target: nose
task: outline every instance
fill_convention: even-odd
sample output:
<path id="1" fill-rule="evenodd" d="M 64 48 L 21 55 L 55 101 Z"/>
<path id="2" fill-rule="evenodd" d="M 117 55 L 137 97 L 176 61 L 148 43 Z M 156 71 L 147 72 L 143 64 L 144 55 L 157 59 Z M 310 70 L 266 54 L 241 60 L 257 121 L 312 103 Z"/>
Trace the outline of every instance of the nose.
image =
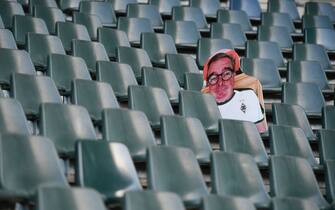
<path id="1" fill-rule="evenodd" d="M 224 84 L 224 81 L 220 75 L 218 78 L 218 85 L 221 86 Z"/>

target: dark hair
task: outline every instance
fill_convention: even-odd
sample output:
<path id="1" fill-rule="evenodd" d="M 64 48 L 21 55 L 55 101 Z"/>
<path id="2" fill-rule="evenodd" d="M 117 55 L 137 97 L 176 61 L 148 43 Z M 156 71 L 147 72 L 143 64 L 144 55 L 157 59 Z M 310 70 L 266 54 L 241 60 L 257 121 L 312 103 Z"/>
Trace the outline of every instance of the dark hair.
<path id="1" fill-rule="evenodd" d="M 207 65 L 208 69 L 209 69 L 210 65 L 214 62 L 223 58 L 228 58 L 231 62 L 233 65 L 234 67 L 235 65 L 234 59 L 229 55 L 224 53 L 219 53 L 215 55 L 209 60 L 209 61 Z M 207 74 L 207 79 L 205 80 L 208 80 L 208 76 Z M 208 72 L 207 73 L 208 75 Z"/>

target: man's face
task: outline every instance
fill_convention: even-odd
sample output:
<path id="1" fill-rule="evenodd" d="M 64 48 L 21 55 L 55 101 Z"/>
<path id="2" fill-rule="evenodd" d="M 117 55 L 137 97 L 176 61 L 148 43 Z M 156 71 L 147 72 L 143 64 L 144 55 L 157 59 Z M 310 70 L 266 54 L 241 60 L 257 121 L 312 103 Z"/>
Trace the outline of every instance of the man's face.
<path id="1" fill-rule="evenodd" d="M 208 75 L 209 75 L 208 79 L 209 91 L 215 98 L 218 103 L 227 101 L 228 100 L 232 97 L 233 93 L 234 81 L 234 72 L 232 64 L 230 59 L 225 57 L 211 63 L 208 70 Z"/>

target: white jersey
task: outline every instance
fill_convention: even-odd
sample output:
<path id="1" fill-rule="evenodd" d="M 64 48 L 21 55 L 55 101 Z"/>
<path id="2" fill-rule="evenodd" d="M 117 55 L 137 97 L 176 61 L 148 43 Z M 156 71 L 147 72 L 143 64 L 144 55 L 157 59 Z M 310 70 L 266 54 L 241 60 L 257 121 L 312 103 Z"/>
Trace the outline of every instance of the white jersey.
<path id="1" fill-rule="evenodd" d="M 243 90 L 239 90 L 241 91 L 234 90 L 233 96 L 231 99 L 227 101 L 222 103 L 218 103 L 219 111 L 220 109 L 221 117 L 224 119 L 232 119 L 237 120 L 248 121 L 256 123 L 261 122 L 263 119 L 263 111 L 260 104 L 258 99 L 254 91 L 250 89 L 247 89 Z"/>

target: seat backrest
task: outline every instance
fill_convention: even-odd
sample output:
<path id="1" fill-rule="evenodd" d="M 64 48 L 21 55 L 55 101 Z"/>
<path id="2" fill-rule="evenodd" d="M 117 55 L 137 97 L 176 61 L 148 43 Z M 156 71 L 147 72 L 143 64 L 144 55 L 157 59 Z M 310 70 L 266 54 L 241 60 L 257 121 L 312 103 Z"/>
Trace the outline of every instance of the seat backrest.
<path id="1" fill-rule="evenodd" d="M 89 113 L 94 122 L 99 122 L 102 118 L 102 110 L 106 108 L 119 108 L 119 105 L 113 90 L 111 86 L 108 83 L 96 81 L 80 79 L 75 79 L 72 83 L 72 90 L 71 99 L 72 103 L 85 107 Z"/>
<path id="2" fill-rule="evenodd" d="M 198 40 L 196 56 L 197 63 L 200 68 L 204 68 L 203 67 L 208 58 L 216 52 L 222 49 L 233 49 L 233 46 L 231 41 L 227 39 L 206 38 L 202 38 Z"/>
<path id="3" fill-rule="evenodd" d="M 242 121 L 234 120 L 221 119 L 219 122 L 219 132 L 220 150 L 227 152 L 242 153 L 248 154 L 253 157 L 256 163 L 261 166 L 268 166 L 268 157 L 263 143 L 260 135 L 255 124 L 251 122 Z"/>
<path id="4" fill-rule="evenodd" d="M 328 160 L 330 161 L 326 161 L 326 180 L 326 195 L 328 200 L 333 201 L 335 200 L 335 180 L 334 176 L 335 170 L 335 160 Z"/>
<path id="5" fill-rule="evenodd" d="M 48 58 L 48 65 L 46 73 L 55 83 L 57 87 L 60 91 L 66 95 L 70 94 L 71 88 L 71 84 L 72 80 L 77 79 L 81 79 L 92 80 L 85 62 L 82 58 L 68 55 L 56 54 L 50 54 Z"/>
<path id="6" fill-rule="evenodd" d="M 260 3 L 259 4 L 258 0 L 235 0 L 229 2 L 229 10 L 241 10 L 245 11 L 250 19 L 259 19 L 261 14 L 261 10 Z"/>
<path id="7" fill-rule="evenodd" d="M 274 125 L 269 128 L 270 140 L 270 144 L 271 154 L 276 155 L 285 155 L 299 157 L 306 159 L 310 163 L 313 168 L 319 166 L 314 157 L 312 150 L 304 132 L 301 128 L 294 127 L 281 125 Z"/>
<path id="8" fill-rule="evenodd" d="M 270 12 L 266 12 L 261 14 L 261 25 L 266 26 L 279 26 L 286 27 L 286 28 L 290 34 L 295 32 L 295 27 L 291 18 L 290 19 L 290 15 L 288 13 Z M 285 1 L 287 0 L 284 0 Z"/>
<path id="9" fill-rule="evenodd" d="M 212 191 L 217 194 L 225 196 L 236 196 L 243 197 L 248 199 L 257 207 L 264 207 L 269 206 L 270 201 L 270 197 L 265 190 L 265 186 L 263 182 L 262 177 L 256 163 L 250 155 L 244 154 L 233 153 L 223 152 L 213 152 L 211 161 L 212 165 L 211 169 Z"/>
<path id="10" fill-rule="evenodd" d="M 133 42 L 140 43 L 141 33 L 146 32 L 154 32 L 153 28 L 149 19 L 145 18 L 133 18 L 123 17 L 119 17 L 117 27 L 117 29 L 125 32 L 128 38 L 129 42 Z"/>
<path id="11" fill-rule="evenodd" d="M 162 210 L 166 208 L 170 209 L 179 210 L 185 210 L 185 208 L 182 201 L 176 194 L 168 192 L 145 191 L 144 191 L 140 191 L 136 192 L 127 192 L 125 195 L 123 205 L 123 209 L 128 210 Z"/>
<path id="12" fill-rule="evenodd" d="M 320 164 L 325 165 L 326 161 L 333 160 L 335 160 L 335 152 L 334 148 L 335 144 L 333 140 L 335 133 L 335 131 L 330 129 L 322 129 L 318 131 L 318 136 L 320 140 L 319 143 L 320 162 Z"/>
<path id="13" fill-rule="evenodd" d="M 316 44 L 301 44 L 297 43 L 293 45 L 293 60 L 297 60 L 301 61 L 306 60 L 319 61 L 321 64 L 323 69 L 331 68 L 331 64 L 328 56 L 324 47 L 320 45 Z"/>
<path id="14" fill-rule="evenodd" d="M 77 10 L 79 9 L 79 3 L 82 1 L 80 0 L 60 0 L 58 1 L 59 5 L 59 8 L 63 11 L 67 12 Z"/>
<path id="15" fill-rule="evenodd" d="M 30 133 L 28 125 L 28 122 L 25 116 L 25 114 L 21 105 L 17 100 L 9 98 L 0 98 L 0 132 L 3 133 L 12 133 L 16 134 L 29 135 Z"/>
<path id="16" fill-rule="evenodd" d="M 53 53 L 56 54 L 61 54 L 65 55 L 65 50 L 60 39 L 56 36 L 32 33 L 28 33 L 27 38 L 26 49 L 30 56 L 35 66 L 42 67 L 40 68 L 45 69 L 47 66 L 47 59 L 49 55 Z"/>
<path id="17" fill-rule="evenodd" d="M 173 116 L 163 116 L 161 119 L 161 141 L 163 145 L 168 145 L 172 146 L 185 147 L 191 149 L 200 163 L 209 163 L 211 152 L 212 154 L 212 149 L 205 131 L 199 119 L 189 117 Z"/>
<path id="18" fill-rule="evenodd" d="M 127 47 L 123 47 L 121 46 L 117 48 L 117 62 L 122 63 L 129 64 L 134 72 L 135 78 L 139 81 L 141 81 L 141 68 L 145 66 L 152 67 L 152 64 L 146 50 L 135 48 Z"/>
<path id="19" fill-rule="evenodd" d="M 325 73 L 321 65 L 318 61 L 290 61 L 287 68 L 288 70 L 287 78 L 289 83 L 305 82 L 314 83 L 318 85 L 321 90 L 330 89 L 330 87 Z"/>
<path id="20" fill-rule="evenodd" d="M 111 2 L 115 11 L 120 14 L 125 13 L 126 11 L 127 5 L 130 4 L 134 4 L 138 3 L 137 0 L 108 0 L 108 2 Z"/>
<path id="21" fill-rule="evenodd" d="M 71 51 L 71 44 L 73 39 L 91 41 L 91 39 L 86 27 L 85 26 L 81 24 L 77 24 L 70 22 L 57 22 L 56 25 L 56 34 L 60 39 L 66 51 Z"/>
<path id="22" fill-rule="evenodd" d="M 161 88 L 165 90 L 170 101 L 176 103 L 174 102 L 178 102 L 178 94 L 181 89 L 177 80 L 173 72 L 167 69 L 160 68 L 154 67 L 143 67 L 142 70 L 142 85 L 146 86 L 155 87 Z"/>
<path id="23" fill-rule="evenodd" d="M 67 180 L 62 172 L 61 166 L 54 146 L 51 141 L 47 138 L 39 136 L 35 136 L 12 134 L 2 134 L 0 139 L 1 144 L 0 148 L 1 152 L 1 171 L 2 175 L 0 180 L 3 196 L 9 196 L 6 198 L 17 197 L 32 198 L 37 191 L 38 187 L 45 185 L 63 186 L 66 187 L 68 186 Z"/>
<path id="24" fill-rule="evenodd" d="M 137 110 L 144 112 L 148 118 L 152 127 L 157 129 L 160 125 L 160 117 L 164 115 L 173 115 L 174 113 L 166 93 L 163 89 L 154 87 L 138 86 L 129 86 L 128 90 L 128 94 L 129 100 L 128 105 L 130 109 Z"/>
<path id="25" fill-rule="evenodd" d="M 268 1 L 267 10 L 270 13 L 277 12 L 284 13 L 288 13 L 291 19 L 294 20 L 299 20 L 300 18 L 300 17 L 297 6 L 295 1 L 287 0 L 270 0 L 272 1 Z"/>
<path id="26" fill-rule="evenodd" d="M 320 209 L 314 203 L 308 200 L 290 197 L 280 198 L 276 197 L 272 199 L 271 205 L 271 209 L 276 210 L 294 210 L 298 209 L 305 210 L 315 210 Z"/>
<path id="27" fill-rule="evenodd" d="M 121 46 L 128 47 L 130 47 L 129 38 L 128 40 L 127 34 L 123 31 L 110 28 L 98 28 L 98 42 L 102 43 L 104 46 L 109 57 L 116 58 L 117 56 L 117 48 Z"/>
<path id="28" fill-rule="evenodd" d="M 112 4 L 113 3 L 108 2 L 98 1 L 81 1 L 79 5 L 79 10 L 81 13 L 85 13 L 98 16 L 103 26 L 111 27 L 116 25 L 117 20 L 116 17 Z"/>
<path id="29" fill-rule="evenodd" d="M 197 91 L 201 91 L 201 90 L 203 87 L 203 82 L 204 84 L 203 78 L 203 74 L 199 73 L 187 72 L 184 75 L 185 83 L 184 81 L 184 86 L 185 90 Z"/>
<path id="30" fill-rule="evenodd" d="M 303 14 L 320 15 L 325 15 L 329 17 L 332 22 L 334 22 L 335 20 L 335 12 L 334 8 L 330 2 L 306 2 L 305 5 L 305 13 Z"/>
<path id="31" fill-rule="evenodd" d="M 133 71 L 130 65 L 123 63 L 112 62 L 106 61 L 98 61 L 97 64 L 97 72 L 96 79 L 99 81 L 108 83 L 111 85 L 116 97 L 120 100 L 127 100 L 128 98 L 128 86 L 133 85 L 138 85 Z"/>
<path id="32" fill-rule="evenodd" d="M 248 75 L 256 77 L 261 83 L 263 88 L 281 88 L 281 84 L 282 84 L 280 75 L 278 70 L 273 60 L 272 59 L 256 58 L 245 58 L 241 59 L 241 67 L 242 71 Z"/>
<path id="33" fill-rule="evenodd" d="M 208 190 L 205 183 L 198 163 L 194 154 L 190 149 L 170 146 L 157 146 L 148 148 L 147 163 L 148 188 L 152 190 L 172 192 L 178 194 L 186 206 L 196 206 L 200 204 L 202 197 L 208 195 Z M 175 173 L 171 173 L 172 170 Z"/>
<path id="34" fill-rule="evenodd" d="M 183 90 L 179 92 L 179 114 L 186 117 L 194 117 L 199 119 L 208 133 L 218 133 L 218 121 L 221 117 L 219 109 L 213 96 L 209 94 L 202 94 L 201 92 L 191 91 L 183 91 Z"/>
<path id="35" fill-rule="evenodd" d="M 280 197 L 294 197 L 308 200 L 312 202 L 317 205 L 320 209 L 330 206 L 327 202 L 323 197 L 320 191 L 318 184 L 311 167 L 307 160 L 300 158 L 289 156 L 272 156 L 270 162 L 270 191 L 273 196 Z"/>
<path id="36" fill-rule="evenodd" d="M 142 33 L 141 36 L 141 48 L 145 50 L 150 58 L 151 62 L 164 65 L 165 63 L 165 55 L 168 54 L 177 54 L 177 52 L 173 39 L 170 35 L 166 34 L 150 33 Z"/>
<path id="37" fill-rule="evenodd" d="M 15 72 L 17 73 L 21 73 L 35 75 L 36 73 L 35 68 L 31 60 L 29 55 L 26 51 L 22 50 L 8 49 L 0 48 L 0 64 L 1 68 L 0 77 L 0 82 L 8 85 L 10 82 L 11 74 Z"/>
<path id="38" fill-rule="evenodd" d="M 40 112 L 41 116 L 40 123 L 40 131 L 41 135 L 45 136 L 51 139 L 54 143 L 59 154 L 65 156 L 73 156 L 74 152 L 75 145 L 75 141 L 80 140 L 91 140 L 97 138 L 95 132 L 93 125 L 91 121 L 88 113 L 86 109 L 80 106 L 76 105 L 46 103 L 41 105 Z"/>
<path id="39" fill-rule="evenodd" d="M 88 41 L 80 40 L 73 40 L 72 43 L 72 55 L 80 57 L 84 59 L 89 69 L 90 73 L 95 74 L 96 72 L 96 62 L 99 61 L 109 61 L 109 58 L 107 53 L 104 47 L 101 43 Z"/>
<path id="40" fill-rule="evenodd" d="M 18 45 L 22 45 L 26 44 L 26 36 L 28 32 L 32 33 L 36 33 L 48 35 L 49 33 L 48 29 L 43 19 L 38 18 L 29 16 L 18 15 L 14 15 L 13 18 L 13 29 L 12 27 L 13 34 Z"/>
<path id="41" fill-rule="evenodd" d="M 273 123 L 277 125 L 286 125 L 296 127 L 303 129 L 305 134 L 308 139 L 315 139 L 315 136 L 309 123 L 308 119 L 304 110 L 301 106 L 297 105 L 296 105 L 274 103 L 272 105 L 272 109 Z"/>
<path id="42" fill-rule="evenodd" d="M 133 3 L 127 5 L 127 17 L 147 18 L 148 19 L 150 20 L 153 27 L 162 27 L 163 25 L 163 21 L 158 9 L 158 7 L 154 5 L 144 4 L 133 4 Z"/>
<path id="43" fill-rule="evenodd" d="M 55 0 L 29 0 L 29 13 L 33 15 L 34 9 L 36 6 L 41 6 L 53 8 L 58 8 L 58 6 Z"/>
<path id="44" fill-rule="evenodd" d="M 280 48 L 292 48 L 293 42 L 293 41 L 286 27 L 282 26 L 259 26 L 258 29 L 258 40 L 261 41 L 269 41 L 276 42 Z"/>
<path id="45" fill-rule="evenodd" d="M 146 116 L 143 112 L 131 110 L 123 109 L 112 109 L 104 109 L 102 113 L 102 128 L 103 138 L 111 142 L 117 142 L 122 143 L 126 145 L 133 159 L 137 161 L 144 161 L 146 156 L 146 149 L 150 146 L 152 146 L 156 144 L 154 135 L 151 129 L 150 124 Z"/>
<path id="46" fill-rule="evenodd" d="M 101 196 L 96 191 L 91 189 L 74 187 L 70 188 L 60 187 L 42 187 L 38 189 L 36 201 L 36 209 L 39 210 L 47 209 L 50 210 L 69 209 L 76 210 L 88 210 L 92 209 L 101 210 L 105 210 L 105 206 Z"/>
<path id="47" fill-rule="evenodd" d="M 6 28 L 12 29 L 12 19 L 14 15 L 20 15 L 24 16 L 25 14 L 22 6 L 20 3 L 12 1 L 1 1 L 0 4 L 0 11 L 1 17 Z"/>
<path id="48" fill-rule="evenodd" d="M 333 29 L 333 26 L 329 17 L 324 15 L 310 15 L 306 14 L 302 16 L 302 27 L 303 29 L 312 28 L 328 28 Z"/>
<path id="49" fill-rule="evenodd" d="M 17 49 L 17 45 L 14 37 L 11 31 L 7 29 L 0 29 L 0 48 L 15 49 Z"/>
<path id="50" fill-rule="evenodd" d="M 282 93 L 282 102 L 288 104 L 295 104 L 299 105 L 304 108 L 304 109 L 308 116 L 310 114 L 314 114 L 321 115 L 321 112 L 322 108 L 325 104 L 325 100 L 321 91 L 318 85 L 314 83 L 308 83 L 301 82 L 297 83 L 285 83 L 283 84 Z"/>
<path id="51" fill-rule="evenodd" d="M 204 29 L 208 28 L 208 24 L 206 20 L 206 18 L 201 9 L 202 8 L 196 7 L 186 7 L 178 6 L 180 7 L 176 7 L 172 8 L 172 20 L 178 21 L 193 21 L 196 25 L 198 29 Z"/>
<path id="52" fill-rule="evenodd" d="M 34 6 L 34 17 L 35 17 L 43 19 L 47 27 L 49 32 L 52 34 L 56 34 L 56 23 L 59 22 L 65 22 L 65 16 L 61 9 L 49 7 L 37 5 L 38 6 Z"/>
<path id="53" fill-rule="evenodd" d="M 304 33 L 305 43 L 316 44 L 322 45 L 326 50 L 335 50 L 335 32 L 334 28 L 308 28 L 304 30 Z"/>
<path id="54" fill-rule="evenodd" d="M 61 98 L 58 92 L 55 84 L 51 78 L 44 76 L 29 75 L 25 74 L 17 73 L 13 73 L 11 83 L 11 96 L 16 99 L 20 102 L 24 110 L 25 114 L 29 117 L 34 117 L 38 116 L 39 106 L 43 103 L 61 103 Z"/>
<path id="55" fill-rule="evenodd" d="M 73 15 L 73 22 L 77 24 L 81 24 L 85 26 L 87 29 L 91 39 L 93 40 L 97 40 L 97 29 L 101 27 L 103 27 L 103 25 L 101 21 L 97 15 L 90 14 L 86 13 L 78 12 L 74 12 Z"/>
<path id="56" fill-rule="evenodd" d="M 233 23 L 240 24 L 242 28 L 243 31 L 252 31 L 252 27 L 250 21 L 246 12 L 242 10 L 233 10 L 219 9 L 217 13 L 217 22 L 222 23 Z"/>
<path id="57" fill-rule="evenodd" d="M 256 210 L 256 209 L 252 202 L 248 199 L 239 197 L 215 195 L 212 194 L 204 198 L 203 200 L 201 209 L 204 210 Z"/>
<path id="58" fill-rule="evenodd" d="M 138 176 L 133 162 L 126 146 L 119 143 L 110 143 L 106 141 L 79 141 L 76 146 L 76 159 L 78 160 L 76 163 L 76 182 L 79 186 L 93 188 L 105 196 L 105 201 L 109 203 L 114 202 L 123 197 L 125 192 L 142 190 Z"/>
<path id="59" fill-rule="evenodd" d="M 226 39 L 230 40 L 234 48 L 235 47 L 244 47 L 247 40 L 246 36 L 240 24 L 232 23 L 212 23 L 211 26 L 210 30 L 211 38 L 219 38 Z"/>
<path id="60" fill-rule="evenodd" d="M 175 44 L 191 44 L 195 45 L 197 42 L 201 37 L 200 33 L 197 28 L 195 22 L 191 21 L 182 21 L 166 20 L 164 24 L 164 33 L 169 34 L 174 40 Z"/>
<path id="61" fill-rule="evenodd" d="M 180 0 L 149 0 L 149 4 L 151 4 L 157 6 L 160 13 L 164 15 L 171 15 L 172 9 L 173 7 L 180 6 L 181 4 Z"/>
<path id="62" fill-rule="evenodd" d="M 217 10 L 220 9 L 221 5 L 220 6 L 220 1 L 216 0 L 206 0 L 208 1 L 204 0 L 191 0 L 190 2 L 190 6 L 192 7 L 196 7 L 201 8 L 201 9 L 206 17 L 216 17 L 217 13 Z"/>
<path id="63" fill-rule="evenodd" d="M 325 129 L 335 129 L 335 109 L 333 105 L 327 105 L 323 107 L 322 112 L 322 127 Z"/>

